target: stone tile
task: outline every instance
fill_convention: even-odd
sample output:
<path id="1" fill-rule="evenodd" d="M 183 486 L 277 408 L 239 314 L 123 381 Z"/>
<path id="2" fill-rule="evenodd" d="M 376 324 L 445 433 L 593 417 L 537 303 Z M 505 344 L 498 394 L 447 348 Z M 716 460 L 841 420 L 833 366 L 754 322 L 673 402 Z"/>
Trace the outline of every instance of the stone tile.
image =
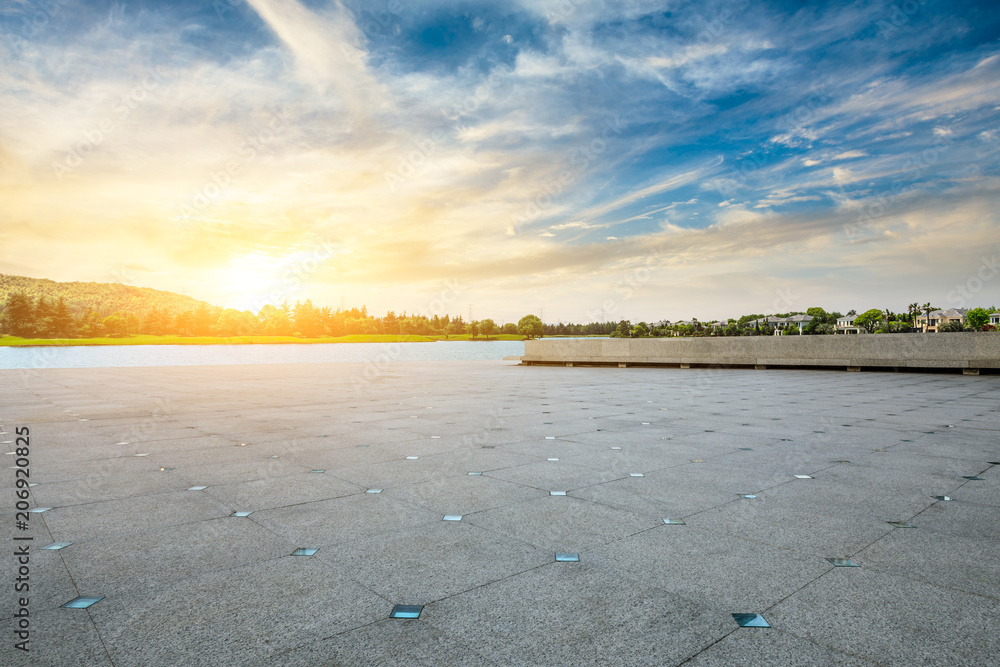
<path id="1" fill-rule="evenodd" d="M 1000 602 L 994 599 L 959 592 L 861 568 L 834 568 L 827 574 L 768 611 L 766 618 L 776 628 L 830 647 L 849 647 L 852 654 L 883 664 L 987 664 L 990 656 L 1000 650 L 1000 640 L 995 631 L 996 616 L 1000 611 Z"/>
<path id="2" fill-rule="evenodd" d="M 504 664 L 587 665 L 619 664 L 638 665 L 677 665 L 732 631 L 731 616 L 713 613 L 655 587 L 639 585 L 581 564 L 553 564 L 431 604 L 424 611 L 421 620 Z"/>

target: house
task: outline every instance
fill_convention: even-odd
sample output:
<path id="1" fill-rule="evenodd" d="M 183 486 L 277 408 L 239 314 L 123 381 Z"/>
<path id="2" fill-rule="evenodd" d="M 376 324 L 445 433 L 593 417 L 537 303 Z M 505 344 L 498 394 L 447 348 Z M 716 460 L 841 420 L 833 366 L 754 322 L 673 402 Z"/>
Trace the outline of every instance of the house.
<path id="1" fill-rule="evenodd" d="M 1000 328 L 1000 310 L 989 314 L 989 324 L 995 327 Z"/>
<path id="2" fill-rule="evenodd" d="M 794 315 L 786 318 L 782 318 L 771 316 L 747 322 L 745 326 L 749 328 L 764 327 L 766 326 L 774 329 L 775 334 L 779 334 L 789 328 L 797 328 L 801 331 L 808 323 L 812 321 L 813 317 L 808 315 Z"/>
<path id="3" fill-rule="evenodd" d="M 748 321 L 745 326 L 749 328 L 766 327 L 776 328 L 778 322 L 782 322 L 782 318 L 773 317 L 773 315 L 760 319 Z"/>
<path id="4" fill-rule="evenodd" d="M 838 318 L 836 326 L 836 333 L 849 334 L 859 334 L 865 332 L 862 328 L 854 326 L 854 322 L 856 315 L 845 315 Z"/>
<path id="5" fill-rule="evenodd" d="M 956 321 L 965 324 L 968 309 L 950 308 L 949 309 L 937 310 L 933 311 L 928 314 L 919 315 L 916 319 L 916 325 L 923 332 L 937 332 L 940 326 L 949 322 Z"/>
<path id="6" fill-rule="evenodd" d="M 793 327 L 798 328 L 800 331 L 814 319 L 812 316 L 800 314 L 784 318 L 779 319 L 777 328 L 784 330 Z"/>

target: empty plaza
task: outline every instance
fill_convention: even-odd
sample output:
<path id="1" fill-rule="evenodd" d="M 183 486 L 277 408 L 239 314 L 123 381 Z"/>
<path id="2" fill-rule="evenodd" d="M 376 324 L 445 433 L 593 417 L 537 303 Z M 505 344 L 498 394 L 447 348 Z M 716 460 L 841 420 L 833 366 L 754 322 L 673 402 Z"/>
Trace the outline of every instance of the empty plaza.
<path id="1" fill-rule="evenodd" d="M 30 428 L 30 509 L 30 529 L 15 530 L 15 455 L 7 456 L 2 490 L 5 544 L 30 543 L 30 654 L 13 649 L 13 633 L 6 632 L 2 663 L 15 665 L 818 665 L 992 665 L 1000 643 L 1000 376 L 791 370 L 526 367 L 503 361 L 394 362 L 376 366 L 354 363 L 3 371 L 2 438 L 13 451 L 16 428 Z M 6 557 L 4 606 L 8 620 L 17 608 L 15 558 Z M 85 609 L 62 606 L 79 597 L 99 599 Z M 390 617 L 397 604 L 411 608 L 407 619 Z M 746 617 L 771 627 L 740 627 Z"/>

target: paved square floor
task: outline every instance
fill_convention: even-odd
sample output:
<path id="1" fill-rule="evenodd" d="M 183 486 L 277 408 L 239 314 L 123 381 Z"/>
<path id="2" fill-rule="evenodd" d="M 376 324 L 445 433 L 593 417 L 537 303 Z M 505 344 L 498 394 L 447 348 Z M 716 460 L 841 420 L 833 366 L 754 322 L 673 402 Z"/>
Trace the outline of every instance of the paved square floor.
<path id="1" fill-rule="evenodd" d="M 8 455 L 0 485 L 3 551 L 12 554 L 15 536 L 31 536 L 31 654 L 13 650 L 15 558 L 2 557 L 4 631 L 0 662 L 13 665 L 907 665 L 993 665 L 1000 654 L 1000 463 L 1000 403 L 1000 377 L 827 371 L 521 367 L 509 362 L 386 363 L 0 371 L 2 441 L 12 441 L 15 427 L 30 427 L 30 506 L 53 508 L 30 516 L 28 531 L 15 530 L 15 455 Z M 739 627 L 733 614 L 761 614 L 771 628 Z M 389 618 L 395 605 L 423 606 L 418 619 Z M 104 596 L 87 610 L 60 607 L 77 596 Z M 556 553 L 578 554 L 579 562 L 556 562 Z M 837 567 L 828 559 L 848 559 L 858 567 Z"/>

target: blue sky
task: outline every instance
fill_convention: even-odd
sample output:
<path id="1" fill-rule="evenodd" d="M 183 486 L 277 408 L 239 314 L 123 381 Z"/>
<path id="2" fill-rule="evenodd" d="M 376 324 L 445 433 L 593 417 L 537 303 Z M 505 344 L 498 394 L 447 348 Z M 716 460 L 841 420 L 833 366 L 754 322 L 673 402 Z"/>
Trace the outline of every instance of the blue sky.
<path id="1" fill-rule="evenodd" d="M 904 308 L 915 300 L 945 307 L 1000 304 L 997 188 L 1000 174 L 1000 13 L 986 3 L 924 2 L 789 3 L 526 0 L 511 2 L 220 0 L 216 2 L 50 2 L 7 2 L 0 11 L 0 195 L 0 271 L 63 280 L 114 280 L 183 292 L 221 304 L 255 308 L 264 302 L 310 297 L 321 304 L 366 304 L 372 311 L 448 312 L 507 320 L 543 308 L 546 321 L 705 319 L 824 306 L 830 309 Z"/>

